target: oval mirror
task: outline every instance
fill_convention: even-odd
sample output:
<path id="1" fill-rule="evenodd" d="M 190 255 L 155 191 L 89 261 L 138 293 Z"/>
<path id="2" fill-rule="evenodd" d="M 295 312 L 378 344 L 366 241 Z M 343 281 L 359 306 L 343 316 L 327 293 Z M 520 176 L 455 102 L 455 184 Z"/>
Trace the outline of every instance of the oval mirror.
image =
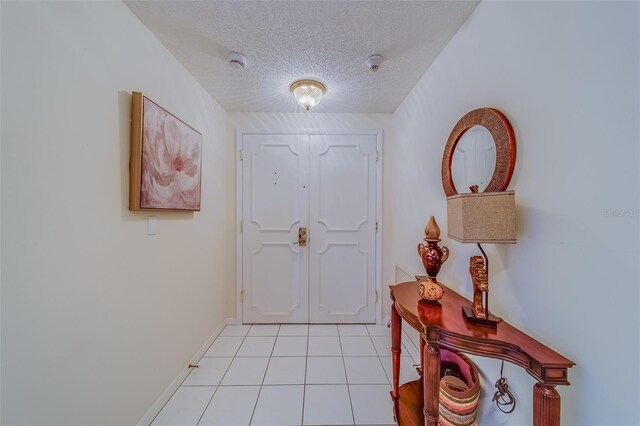
<path id="1" fill-rule="evenodd" d="M 463 116 L 454 127 L 446 144 L 443 155 L 441 171 L 443 188 L 447 197 L 458 194 L 458 188 L 463 192 L 469 192 L 469 186 L 478 184 L 480 192 L 498 192 L 506 190 L 511 179 L 515 165 L 516 153 L 515 138 L 512 127 L 504 114 L 494 108 L 481 108 L 472 111 Z M 493 149 L 487 147 L 493 144 Z"/>
<path id="2" fill-rule="evenodd" d="M 455 148 L 451 164 L 451 173 L 454 185 L 459 193 L 470 192 L 469 188 L 473 185 L 478 185 L 478 192 L 483 192 L 486 188 L 493 175 L 496 162 L 496 146 L 491 134 L 484 126 L 476 125 L 467 130 L 460 138 Z"/>

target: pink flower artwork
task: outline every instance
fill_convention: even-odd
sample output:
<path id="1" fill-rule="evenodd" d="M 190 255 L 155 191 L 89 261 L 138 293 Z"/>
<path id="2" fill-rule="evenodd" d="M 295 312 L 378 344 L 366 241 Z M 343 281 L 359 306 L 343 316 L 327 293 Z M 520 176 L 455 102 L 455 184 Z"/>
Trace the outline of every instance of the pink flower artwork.
<path id="1" fill-rule="evenodd" d="M 201 134 L 190 127 L 145 97 L 143 106 L 142 159 L 140 205 L 142 209 L 200 210 L 201 178 Z"/>

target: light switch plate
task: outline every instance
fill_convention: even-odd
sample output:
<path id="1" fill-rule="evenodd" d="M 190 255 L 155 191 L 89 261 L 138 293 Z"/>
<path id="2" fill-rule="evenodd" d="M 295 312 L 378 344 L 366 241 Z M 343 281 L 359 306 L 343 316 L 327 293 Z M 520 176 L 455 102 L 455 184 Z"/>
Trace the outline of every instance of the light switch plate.
<path id="1" fill-rule="evenodd" d="M 157 229 L 157 218 L 154 216 L 150 216 L 148 217 L 147 226 L 147 234 L 150 235 L 156 235 Z"/>

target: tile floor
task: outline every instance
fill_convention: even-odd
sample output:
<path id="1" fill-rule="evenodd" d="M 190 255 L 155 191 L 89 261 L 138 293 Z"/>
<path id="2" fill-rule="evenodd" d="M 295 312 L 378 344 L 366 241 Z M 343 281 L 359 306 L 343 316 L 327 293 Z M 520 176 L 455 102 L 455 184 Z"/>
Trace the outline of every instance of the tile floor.
<path id="1" fill-rule="evenodd" d="M 151 426 L 258 425 L 385 425 L 394 424 L 389 393 L 391 378 L 390 329 L 382 326 L 366 325 L 244 325 L 225 327 L 200 361 L 199 368 L 193 370 L 154 420 Z M 417 379 L 415 368 L 417 353 L 404 334 L 401 382 Z"/>

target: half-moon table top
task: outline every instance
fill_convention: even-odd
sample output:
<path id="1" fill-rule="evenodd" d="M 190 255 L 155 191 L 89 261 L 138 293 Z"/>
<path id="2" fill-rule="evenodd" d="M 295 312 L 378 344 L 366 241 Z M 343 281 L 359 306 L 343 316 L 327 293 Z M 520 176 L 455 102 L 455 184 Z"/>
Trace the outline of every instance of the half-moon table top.
<path id="1" fill-rule="evenodd" d="M 428 342 L 435 340 L 442 347 L 468 353 L 500 359 L 514 363 L 524 368 L 537 380 L 547 385 L 568 385 L 567 369 L 576 364 L 571 361 L 503 320 L 499 323 L 495 329 L 467 323 L 462 313 L 462 307 L 471 305 L 470 301 L 449 288 L 445 287 L 444 296 L 437 303 L 420 299 L 417 290 L 420 281 L 411 281 L 390 286 L 391 297 L 400 316 L 415 329 L 420 332 L 422 337 Z"/>

